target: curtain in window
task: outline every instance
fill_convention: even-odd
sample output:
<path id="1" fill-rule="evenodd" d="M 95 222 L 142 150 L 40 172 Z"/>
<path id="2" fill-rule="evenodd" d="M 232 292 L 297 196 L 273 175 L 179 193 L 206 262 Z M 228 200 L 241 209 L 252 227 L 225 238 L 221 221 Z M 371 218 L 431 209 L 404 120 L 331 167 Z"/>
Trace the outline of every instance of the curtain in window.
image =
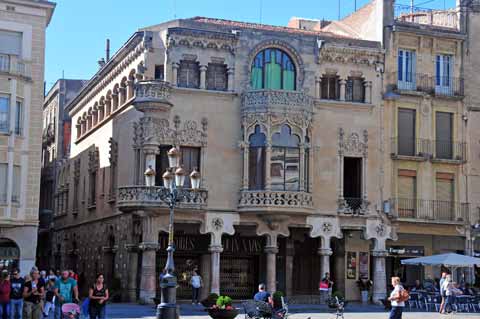
<path id="1" fill-rule="evenodd" d="M 265 88 L 272 89 L 281 89 L 282 87 L 281 77 L 282 73 L 280 56 L 280 52 L 275 50 L 267 50 L 266 55 L 270 57 L 266 59 L 267 63 L 265 63 Z"/>
<path id="2" fill-rule="evenodd" d="M 262 89 L 263 87 L 263 78 L 262 80 L 263 72 L 263 52 L 260 52 L 256 57 L 254 61 L 254 64 L 252 68 L 252 74 L 251 83 L 252 89 Z"/>
<path id="3" fill-rule="evenodd" d="M 260 89 L 265 88 L 265 89 L 288 90 L 295 90 L 295 67 L 290 57 L 284 52 L 278 49 L 266 49 L 259 53 L 255 58 L 252 66 L 251 83 L 253 89 Z"/>
<path id="4" fill-rule="evenodd" d="M 283 81 L 283 89 L 286 90 L 294 90 L 295 88 L 295 76 L 294 67 L 291 60 L 290 59 L 286 54 L 283 54 L 282 58 L 282 62 L 283 74 L 282 73 Z"/>

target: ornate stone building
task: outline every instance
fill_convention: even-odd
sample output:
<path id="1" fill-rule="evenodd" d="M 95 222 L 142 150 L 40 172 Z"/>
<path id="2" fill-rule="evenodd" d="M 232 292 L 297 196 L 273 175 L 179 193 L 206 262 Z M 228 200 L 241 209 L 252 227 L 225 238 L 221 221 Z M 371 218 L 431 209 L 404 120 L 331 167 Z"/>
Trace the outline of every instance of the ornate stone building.
<path id="1" fill-rule="evenodd" d="M 0 268 L 11 269 L 17 267 L 24 273 L 28 273 L 35 262 L 39 213 L 39 198 L 42 119 L 41 109 L 44 89 L 44 67 L 45 31 L 51 19 L 56 4 L 46 1 L 13 0 L 5 1 L 1 0 L 0 5 Z"/>
<path id="2" fill-rule="evenodd" d="M 53 220 L 53 216 L 56 188 L 55 183 L 57 179 L 57 168 L 62 166 L 62 162 L 68 159 L 70 150 L 71 122 L 69 116 L 64 111 L 65 106 L 71 101 L 86 82 L 83 80 L 59 79 L 50 90 L 47 94 L 43 106 L 43 123 L 42 146 L 42 164 L 40 190 L 39 237 L 37 251 L 37 266 L 46 269 L 52 264 L 51 255 L 51 249 L 50 230 Z"/>
<path id="3" fill-rule="evenodd" d="M 451 138 L 462 143 L 444 146 L 443 140 L 426 134 L 434 134 L 435 110 L 454 109 L 456 126 L 464 103 L 460 91 L 441 84 L 436 92 L 434 73 L 430 75 L 428 91 L 404 90 L 390 75 L 396 68 L 398 39 L 410 36 L 416 24 L 395 19 L 392 1 L 375 1 L 356 13 L 367 15 L 329 23 L 295 18 L 285 27 L 198 17 L 167 22 L 139 30 L 123 46 L 94 76 L 67 107 L 74 126 L 69 161 L 63 166 L 57 186 L 57 209 L 54 219 L 53 255 L 55 266 L 73 268 L 91 282 L 96 271 L 103 271 L 121 298 L 149 302 L 158 294 L 158 277 L 166 259 L 168 208 L 159 198 L 163 188 L 162 175 L 168 167 L 167 152 L 173 145 L 180 149 L 183 168 L 189 173 L 196 168 L 201 172 L 201 190 L 191 199 L 182 200 L 175 212 L 176 265 L 179 281 L 178 298 L 189 298 L 189 275 L 197 267 L 206 283 L 202 293 L 219 292 L 238 298 L 250 298 L 259 282 L 266 282 L 269 291 L 282 290 L 288 295 L 317 295 L 320 276 L 331 271 L 337 289 L 350 300 L 361 299 L 355 281 L 368 278 L 374 281 L 374 301 L 386 296 L 388 274 L 400 272 L 395 267 L 399 251 L 429 254 L 445 248 L 434 245 L 466 243 L 461 231 L 469 229 L 472 220 L 467 205 L 438 204 L 435 190 L 437 177 L 445 187 L 458 182 L 454 200 L 446 199 L 447 203 L 467 202 L 462 184 L 465 136 L 459 128 Z M 408 155 L 398 154 L 413 142 L 399 138 L 397 109 L 420 106 L 420 113 L 428 103 L 427 120 L 417 121 L 421 138 L 436 152 Z M 421 176 L 424 197 L 408 198 L 406 189 L 397 189 L 405 177 Z M 461 66 L 461 56 L 453 44 L 462 39 L 425 42 L 416 36 L 421 49 L 428 43 L 447 43 Z M 155 186 L 146 186 L 144 172 L 156 171 Z M 377 21 L 379 26 L 348 26 L 351 21 Z M 433 72 L 436 50 L 424 59 L 432 64 L 426 72 Z M 464 33 L 450 28 L 443 32 L 455 37 Z M 443 242 L 435 240 L 439 234 L 449 239 Z"/>

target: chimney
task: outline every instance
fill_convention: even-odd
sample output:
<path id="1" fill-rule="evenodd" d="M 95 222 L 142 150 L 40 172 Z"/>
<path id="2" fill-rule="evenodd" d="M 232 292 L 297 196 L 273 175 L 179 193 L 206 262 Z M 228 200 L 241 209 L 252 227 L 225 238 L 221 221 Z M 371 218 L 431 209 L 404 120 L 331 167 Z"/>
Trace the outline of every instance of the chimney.
<path id="1" fill-rule="evenodd" d="M 102 58 L 98 60 L 99 69 L 100 68 L 102 68 L 106 63 L 104 58 Z"/>
<path id="2" fill-rule="evenodd" d="M 110 39 L 107 38 L 106 41 L 106 55 L 105 62 L 108 62 L 110 59 Z"/>

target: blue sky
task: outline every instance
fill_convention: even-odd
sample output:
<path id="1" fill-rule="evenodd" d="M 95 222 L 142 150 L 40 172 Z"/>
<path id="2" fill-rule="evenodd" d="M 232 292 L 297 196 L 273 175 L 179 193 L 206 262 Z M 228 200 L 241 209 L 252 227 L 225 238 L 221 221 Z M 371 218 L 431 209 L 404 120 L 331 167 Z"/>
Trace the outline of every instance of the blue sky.
<path id="1" fill-rule="evenodd" d="M 260 22 L 260 7 L 262 7 L 262 23 L 278 25 L 286 25 L 291 16 L 295 16 L 330 20 L 338 18 L 338 0 L 199 0 L 53 0 L 58 4 L 47 32 L 46 65 L 45 79 L 48 90 L 63 73 L 65 78 L 88 79 L 98 70 L 97 60 L 105 55 L 105 39 L 110 37 L 112 55 L 138 28 L 158 23 L 175 18 L 186 18 L 194 16 L 205 16 L 252 22 Z M 445 2 L 447 7 L 455 5 L 455 0 L 415 0 L 415 4 L 419 6 L 443 8 Z M 354 0 L 340 0 L 341 6 L 341 15 L 345 16 L 354 10 Z M 358 8 L 369 2 L 369 0 L 356 0 Z M 408 4 L 410 0 L 398 0 L 397 3 Z"/>

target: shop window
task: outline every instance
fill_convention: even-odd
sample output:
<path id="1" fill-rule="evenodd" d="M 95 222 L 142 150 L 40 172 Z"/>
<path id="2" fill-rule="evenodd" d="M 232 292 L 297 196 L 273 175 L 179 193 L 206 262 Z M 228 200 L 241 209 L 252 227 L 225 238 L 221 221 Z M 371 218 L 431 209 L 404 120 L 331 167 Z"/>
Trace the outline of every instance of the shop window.
<path id="1" fill-rule="evenodd" d="M 271 165 L 270 169 L 271 175 L 271 184 L 272 190 L 289 191 L 299 191 L 300 179 L 299 173 L 300 171 L 300 149 L 299 147 L 300 141 L 299 137 L 291 132 L 291 128 L 287 125 L 282 125 L 280 133 L 273 134 L 272 139 L 273 148 L 272 146 Z"/>
<path id="2" fill-rule="evenodd" d="M 248 164 L 249 188 L 251 190 L 260 190 L 264 189 L 265 185 L 265 152 L 266 138 L 265 134 L 261 133 L 260 126 L 256 125 L 254 133 L 249 138 L 249 166 Z"/>
<path id="3" fill-rule="evenodd" d="M 279 49 L 270 48 L 262 51 L 257 54 L 253 62 L 251 73 L 251 85 L 253 89 L 265 89 L 288 90 L 295 90 L 296 72 L 294 63 L 288 54 Z"/>
<path id="4" fill-rule="evenodd" d="M 225 64 L 213 63 L 209 63 L 206 74 L 206 85 L 208 90 L 227 91 L 227 67 Z"/>
<path id="5" fill-rule="evenodd" d="M 346 83 L 346 101 L 356 102 L 359 103 L 364 103 L 365 101 L 365 88 L 363 79 L 358 77 L 349 77 Z"/>
<path id="6" fill-rule="evenodd" d="M 360 207 L 362 203 L 362 158 L 350 157 L 344 157 L 344 181 L 343 185 L 344 187 L 343 191 L 344 197 L 347 202 L 349 206 L 353 211 L 357 211 Z"/>
<path id="7" fill-rule="evenodd" d="M 335 75 L 332 75 L 328 74 L 329 75 L 324 75 L 321 80 L 321 99 L 334 100 L 339 100 L 340 96 L 340 81 L 339 76 Z"/>
<path id="8" fill-rule="evenodd" d="M 199 88 L 200 80 L 200 73 L 199 66 L 198 62 L 192 61 L 182 60 L 179 67 L 178 74 L 178 86 L 188 88 Z"/>

